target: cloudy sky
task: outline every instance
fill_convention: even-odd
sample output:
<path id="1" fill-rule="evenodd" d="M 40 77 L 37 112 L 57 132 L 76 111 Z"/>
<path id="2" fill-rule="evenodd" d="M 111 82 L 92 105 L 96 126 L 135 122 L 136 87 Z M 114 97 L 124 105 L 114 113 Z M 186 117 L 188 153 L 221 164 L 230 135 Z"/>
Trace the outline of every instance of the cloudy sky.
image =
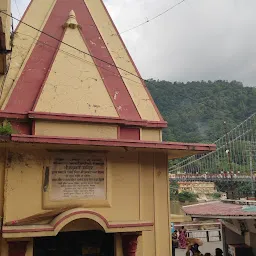
<path id="1" fill-rule="evenodd" d="M 159 18 L 147 24 L 129 32 L 121 34 L 143 78 L 148 78 L 163 79 L 172 81 L 213 80 L 221 79 L 242 81 L 247 86 L 256 86 L 256 0 L 187 0 Z M 120 32 L 124 31 L 151 18 L 181 1 L 182 0 L 105 0 L 106 5 Z M 30 0 L 16 0 L 18 9 L 14 0 L 12 0 L 12 11 L 14 16 L 19 17 L 24 11 Z"/>

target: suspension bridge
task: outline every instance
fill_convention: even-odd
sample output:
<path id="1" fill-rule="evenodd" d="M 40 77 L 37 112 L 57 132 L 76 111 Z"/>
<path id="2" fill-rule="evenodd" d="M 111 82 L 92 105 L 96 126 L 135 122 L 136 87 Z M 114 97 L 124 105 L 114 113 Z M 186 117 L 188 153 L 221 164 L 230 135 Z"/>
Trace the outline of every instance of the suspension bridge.
<path id="1" fill-rule="evenodd" d="M 215 182 L 218 188 L 224 192 L 232 191 L 236 190 L 238 183 L 250 184 L 251 194 L 255 196 L 256 180 L 256 112 L 254 114 L 230 131 L 225 133 L 223 137 L 214 142 L 217 147 L 216 151 L 207 154 L 192 156 L 172 165 L 169 169 L 169 176 L 170 180 L 186 182 L 200 181 L 209 182 Z"/>

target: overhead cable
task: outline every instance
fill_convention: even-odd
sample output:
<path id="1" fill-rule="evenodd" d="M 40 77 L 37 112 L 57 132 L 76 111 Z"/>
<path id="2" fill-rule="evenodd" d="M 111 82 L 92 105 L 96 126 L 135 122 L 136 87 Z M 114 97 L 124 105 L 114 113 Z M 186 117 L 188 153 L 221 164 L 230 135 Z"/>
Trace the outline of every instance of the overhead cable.
<path id="1" fill-rule="evenodd" d="M 164 11 L 158 14 L 150 19 L 147 19 L 147 21 L 141 23 L 122 32 L 119 33 L 122 34 L 129 32 L 142 26 L 149 23 L 150 22 L 160 17 L 173 9 L 179 5 L 186 1 L 187 0 L 183 0 L 174 5 L 170 7 Z"/>

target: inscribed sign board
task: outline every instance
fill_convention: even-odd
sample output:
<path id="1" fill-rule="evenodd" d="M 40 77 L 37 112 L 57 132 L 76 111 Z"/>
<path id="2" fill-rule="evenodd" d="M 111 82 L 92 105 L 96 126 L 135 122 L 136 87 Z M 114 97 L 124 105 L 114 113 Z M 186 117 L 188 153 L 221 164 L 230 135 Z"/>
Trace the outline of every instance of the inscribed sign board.
<path id="1" fill-rule="evenodd" d="M 87 153 L 82 154 L 64 154 L 56 156 L 53 160 L 52 167 L 50 170 L 50 200 L 56 201 L 65 200 L 79 199 L 88 200 L 106 200 L 106 160 L 104 154 Z"/>

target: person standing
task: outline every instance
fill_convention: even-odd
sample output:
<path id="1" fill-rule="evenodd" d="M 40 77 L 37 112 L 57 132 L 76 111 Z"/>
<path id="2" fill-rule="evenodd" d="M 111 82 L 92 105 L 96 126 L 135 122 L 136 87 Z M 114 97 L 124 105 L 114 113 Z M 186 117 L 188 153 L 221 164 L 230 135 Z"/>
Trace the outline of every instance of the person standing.
<path id="1" fill-rule="evenodd" d="M 216 256 L 223 256 L 223 252 L 220 248 L 216 248 L 215 253 Z"/>
<path id="2" fill-rule="evenodd" d="M 179 235 L 178 239 L 179 243 L 179 248 L 184 249 L 186 249 L 187 245 L 187 239 L 186 241 L 187 236 L 187 232 L 185 228 L 184 227 L 183 225 L 179 231 Z"/>
<path id="3" fill-rule="evenodd" d="M 178 249 L 178 237 L 177 230 L 173 230 L 175 231 L 172 233 L 172 256 L 175 256 L 175 251 L 177 247 Z"/>
<path id="4" fill-rule="evenodd" d="M 195 244 L 192 246 L 193 256 L 203 256 L 203 255 L 199 250 L 199 245 L 197 244 Z"/>

